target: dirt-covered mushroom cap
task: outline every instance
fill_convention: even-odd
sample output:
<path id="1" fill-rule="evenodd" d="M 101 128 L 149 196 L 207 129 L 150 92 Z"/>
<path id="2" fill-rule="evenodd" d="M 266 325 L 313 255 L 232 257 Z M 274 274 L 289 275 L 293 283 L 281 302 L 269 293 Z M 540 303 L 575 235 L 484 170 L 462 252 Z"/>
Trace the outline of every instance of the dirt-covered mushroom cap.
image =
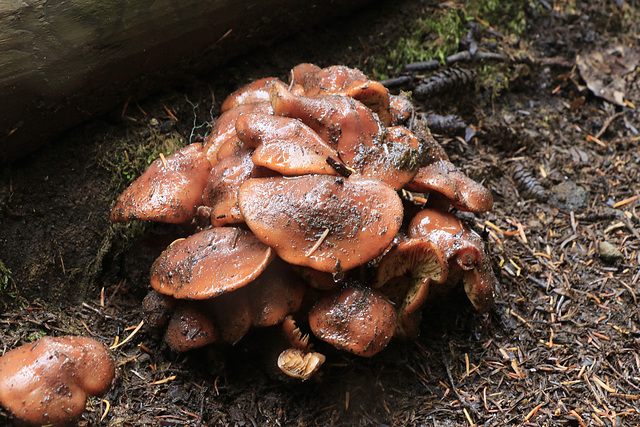
<path id="1" fill-rule="evenodd" d="M 134 220 L 147 220 L 170 223 L 186 223 L 192 220 L 196 212 L 197 207 L 202 204 L 202 195 L 211 168 L 211 164 L 205 155 L 201 144 L 195 143 L 186 146 L 165 158 L 157 158 L 141 176 L 132 183 L 119 197 L 111 213 L 111 221 L 120 222 Z"/>
<path id="2" fill-rule="evenodd" d="M 46 336 L 36 342 L 24 345 L 8 352 L 0 358 L 0 403 L 22 421 L 37 425 L 64 425 L 79 418 L 85 409 L 87 395 L 102 395 L 111 388 L 115 374 L 114 362 L 108 350 L 100 343 L 90 338 L 72 336 L 56 338 Z"/>
<path id="3" fill-rule="evenodd" d="M 402 239 L 399 243 L 390 249 L 381 259 L 377 269 L 377 275 L 374 286 L 396 303 L 398 318 L 397 336 L 416 336 L 418 332 L 418 325 L 421 317 L 419 310 L 427 299 L 431 283 L 443 283 L 448 277 L 448 261 L 441 250 L 433 243 L 425 239 Z"/>
<path id="4" fill-rule="evenodd" d="M 219 332 L 213 322 L 211 316 L 206 313 L 199 301 L 189 301 L 181 304 L 174 312 L 169 322 L 165 335 L 165 341 L 174 351 L 183 352 L 202 347 L 217 341 L 219 336 Z"/>
<path id="5" fill-rule="evenodd" d="M 151 269 L 151 287 L 161 293 L 179 299 L 208 299 L 239 288 L 257 278 L 274 257 L 272 250 L 261 242 L 249 231 L 234 227 L 213 227 L 177 241 L 168 247 L 154 263 Z"/>
<path id="6" fill-rule="evenodd" d="M 402 202 L 394 190 L 380 181 L 361 179 L 351 179 L 322 175 L 308 175 L 300 177 L 286 178 L 281 177 L 249 179 L 240 187 L 239 196 L 240 209 L 248 226 L 263 243 L 273 248 L 282 259 L 292 264 L 307 266 L 326 272 L 337 272 L 357 267 L 379 256 L 391 242 L 400 228 L 403 214 Z"/>
<path id="7" fill-rule="evenodd" d="M 420 192 L 438 193 L 445 197 L 447 202 L 459 210 L 480 213 L 488 211 L 493 207 L 493 197 L 490 191 L 484 186 L 470 178 L 447 160 L 442 159 L 420 169 L 415 177 L 405 186 L 408 190 Z"/>
<path id="8" fill-rule="evenodd" d="M 495 283 L 495 277 L 485 250 L 482 238 L 464 225 L 455 214 L 434 209 L 422 209 L 411 221 L 408 229 L 410 237 L 429 240 L 442 250 L 445 256 L 449 260 L 451 280 L 463 278 L 466 293 L 475 308 L 480 311 L 486 311 L 492 306 Z"/>
<path id="9" fill-rule="evenodd" d="M 327 158 L 333 158 L 337 163 L 338 153 L 318 136 L 312 129 L 300 121 L 296 119 L 265 114 L 246 114 L 238 118 L 236 125 L 238 138 L 248 147 L 255 149 L 251 157 L 255 165 L 263 166 L 287 176 L 309 174 L 325 174 L 338 175 L 337 171 L 327 162 Z"/>
<path id="10" fill-rule="evenodd" d="M 309 311 L 309 324 L 312 331 L 315 336 L 339 349 L 361 356 L 369 357 L 374 355 L 385 348 L 391 339 L 396 328 L 396 311 L 392 303 L 381 293 L 364 286 L 350 285 L 331 293 L 317 301 L 314 307 Z"/>

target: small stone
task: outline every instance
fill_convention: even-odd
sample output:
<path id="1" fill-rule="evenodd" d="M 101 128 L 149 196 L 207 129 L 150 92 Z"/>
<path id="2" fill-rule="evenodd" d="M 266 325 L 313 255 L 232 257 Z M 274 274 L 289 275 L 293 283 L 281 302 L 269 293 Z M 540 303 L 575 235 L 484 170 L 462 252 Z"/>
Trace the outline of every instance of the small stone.
<path id="1" fill-rule="evenodd" d="M 605 241 L 601 241 L 599 245 L 599 255 L 602 260 L 606 263 L 610 264 L 614 264 L 623 260 L 624 258 L 623 254 L 613 245 L 610 243 Z"/>
<path id="2" fill-rule="evenodd" d="M 571 181 L 566 181 L 555 186 L 550 190 L 549 203 L 561 209 L 575 212 L 579 212 L 585 209 L 588 205 L 590 195 L 589 191 Z"/>

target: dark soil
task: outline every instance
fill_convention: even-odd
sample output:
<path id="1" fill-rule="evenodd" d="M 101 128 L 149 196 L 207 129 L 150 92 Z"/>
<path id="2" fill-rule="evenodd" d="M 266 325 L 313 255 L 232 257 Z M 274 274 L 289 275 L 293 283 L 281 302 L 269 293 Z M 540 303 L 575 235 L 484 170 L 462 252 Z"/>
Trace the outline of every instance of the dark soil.
<path id="1" fill-rule="evenodd" d="M 466 135 L 451 127 L 433 131 L 455 164 L 492 190 L 496 203 L 490 214 L 461 216 L 486 237 L 498 281 L 496 305 L 488 315 L 478 315 L 460 292 L 425 310 L 421 336 L 415 341 L 395 341 L 371 360 L 320 348 L 329 355 L 319 382 L 287 383 L 275 378 L 269 361 L 268 331 L 258 329 L 235 346 L 177 355 L 164 346 L 161 335 L 143 326 L 128 342 L 113 351 L 118 364 L 116 385 L 104 398 L 92 398 L 78 425 L 438 425 L 530 425 L 607 426 L 640 425 L 640 321 L 637 300 L 640 287 L 639 180 L 640 163 L 638 50 L 640 15 L 639 3 L 573 1 L 530 1 L 525 5 L 527 24 L 525 34 L 501 38 L 482 26 L 476 38 L 478 49 L 502 54 L 499 60 L 483 59 L 455 64 L 479 72 L 478 88 L 435 97 L 418 108 L 442 114 L 458 114 L 468 126 Z M 3 352 L 47 334 L 93 336 L 109 345 L 130 335 L 142 319 L 140 303 L 148 289 L 148 268 L 174 230 L 163 226 L 111 225 L 107 217 L 115 198 L 133 176 L 133 163 L 145 163 L 157 142 L 182 138 L 184 142 L 201 140 L 214 122 L 221 99 L 240 85 L 265 75 L 286 78 L 288 70 L 297 63 L 343 64 L 367 70 L 406 34 L 412 20 L 459 4 L 412 1 L 373 3 L 367 10 L 333 24 L 311 30 L 193 80 L 69 132 L 33 156 L 3 170 L 0 191 L 0 284 L 0 348 Z M 597 96 L 585 86 L 618 81 L 626 104 L 618 105 Z M 0 408 L 0 425 L 11 425 L 11 416 Z M 608 68 L 589 61 L 599 52 Z"/>

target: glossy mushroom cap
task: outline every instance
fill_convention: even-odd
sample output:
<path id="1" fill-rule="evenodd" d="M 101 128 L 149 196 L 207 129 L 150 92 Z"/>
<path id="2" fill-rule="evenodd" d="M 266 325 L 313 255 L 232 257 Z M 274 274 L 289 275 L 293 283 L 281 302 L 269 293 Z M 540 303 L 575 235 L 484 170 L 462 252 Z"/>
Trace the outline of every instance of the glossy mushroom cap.
<path id="1" fill-rule="evenodd" d="M 205 155 L 201 144 L 195 143 L 186 146 L 164 159 L 160 158 L 155 160 L 142 175 L 127 188 L 119 197 L 111 213 L 111 221 L 120 222 L 134 220 L 147 220 L 170 223 L 188 223 L 194 218 L 197 207 L 202 204 L 202 195 L 211 168 L 211 164 Z"/>
<path id="2" fill-rule="evenodd" d="M 449 282 L 462 278 L 464 283 L 466 294 L 476 309 L 483 312 L 489 310 L 493 303 L 493 294 L 496 280 L 484 247 L 481 237 L 466 227 L 457 216 L 452 213 L 431 209 L 422 209 L 411 221 L 408 229 L 410 238 L 425 239 L 431 241 L 441 250 L 449 261 L 450 277 Z"/>
<path id="3" fill-rule="evenodd" d="M 165 335 L 165 341 L 174 351 L 183 352 L 202 347 L 217 341 L 219 337 L 219 333 L 217 328 L 214 324 L 211 317 L 205 310 L 203 305 L 198 302 L 187 302 L 180 305 L 173 314 L 167 328 Z"/>
<path id="4" fill-rule="evenodd" d="M 291 118 L 262 114 L 246 114 L 238 118 L 236 125 L 238 137 L 246 147 L 255 149 L 251 158 L 255 165 L 266 167 L 287 176 L 310 174 L 322 174 L 339 175 L 337 171 L 327 162 L 327 158 L 338 159 L 338 153 L 318 136 L 313 130 L 299 120 Z"/>
<path id="5" fill-rule="evenodd" d="M 447 160 L 442 159 L 420 169 L 415 177 L 405 186 L 408 190 L 420 192 L 438 193 L 445 197 L 447 202 L 459 210 L 480 213 L 488 211 L 493 207 L 493 197 L 491 193 L 487 188 L 473 180 L 459 170 L 451 163 Z"/>
<path id="6" fill-rule="evenodd" d="M 323 175 L 308 175 L 294 178 L 260 178 L 247 180 L 240 188 L 239 195 L 240 209 L 250 230 L 265 244 L 274 249 L 282 259 L 292 264 L 307 266 L 323 272 L 338 272 L 351 269 L 367 262 L 380 255 L 391 242 L 400 228 L 403 214 L 402 202 L 396 192 L 390 187 L 376 180 L 348 179 Z"/>
<path id="7" fill-rule="evenodd" d="M 168 247 L 154 263 L 151 269 L 151 287 L 161 293 L 179 299 L 209 299 L 244 286 L 258 277 L 273 259 L 274 255 L 271 249 L 258 240 L 251 232 L 236 227 L 213 227 L 177 241 Z"/>
<path id="8" fill-rule="evenodd" d="M 379 292 L 363 286 L 347 286 L 337 291 L 334 291 L 319 300 L 309 313 L 309 324 L 312 331 L 315 336 L 339 349 L 347 351 L 360 356 L 369 357 L 374 355 L 385 348 L 391 339 L 396 328 L 396 311 L 392 303 L 383 295 Z"/>
<path id="9" fill-rule="evenodd" d="M 115 374 L 114 362 L 108 350 L 100 343 L 90 338 L 72 336 L 57 338 L 46 336 L 36 342 L 24 345 L 8 352 L 0 358 L 0 403 L 10 411 L 19 419 L 30 424 L 45 425 L 63 425 L 79 418 L 85 409 L 87 395 L 102 395 L 111 388 Z"/>
<path id="10" fill-rule="evenodd" d="M 221 112 L 223 113 L 238 105 L 249 104 L 264 101 L 269 101 L 269 93 L 272 85 L 281 85 L 286 89 L 287 85 L 276 77 L 268 77 L 257 80 L 246 85 L 235 91 L 225 99 L 221 106 Z"/>

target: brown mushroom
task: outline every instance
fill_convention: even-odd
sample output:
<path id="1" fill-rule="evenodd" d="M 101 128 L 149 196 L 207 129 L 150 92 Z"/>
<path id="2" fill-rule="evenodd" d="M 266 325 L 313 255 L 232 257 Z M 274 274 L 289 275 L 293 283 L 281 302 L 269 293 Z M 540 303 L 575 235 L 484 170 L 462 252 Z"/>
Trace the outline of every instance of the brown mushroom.
<path id="1" fill-rule="evenodd" d="M 489 263 L 481 237 L 463 225 L 459 218 L 452 213 L 431 209 L 423 209 L 411 220 L 408 231 L 411 238 L 425 239 L 432 242 L 443 251 L 445 258 L 449 260 L 449 277 L 447 282 L 452 285 L 462 277 L 466 294 L 476 309 L 480 311 L 487 311 L 493 303 L 493 293 L 495 285 L 495 277 Z M 440 290 L 445 291 L 447 286 L 443 286 Z M 431 290 L 437 292 L 436 288 Z"/>
<path id="2" fill-rule="evenodd" d="M 394 190 L 380 181 L 361 179 L 347 179 L 324 175 L 307 175 L 293 178 L 278 177 L 249 179 L 242 184 L 239 191 L 239 206 L 248 226 L 261 241 L 275 250 L 282 259 L 292 264 L 307 266 L 326 272 L 338 272 L 359 266 L 377 257 L 389 245 L 400 228 L 403 213 L 402 202 Z"/>
<path id="3" fill-rule="evenodd" d="M 161 293 L 179 299 L 208 299 L 239 288 L 254 280 L 274 258 L 272 250 L 257 239 L 251 232 L 236 227 L 213 227 L 177 241 L 167 248 L 154 263 L 151 269 L 151 287 Z"/>
<path id="4" fill-rule="evenodd" d="M 223 144 L 230 138 L 234 137 L 236 133 L 235 125 L 237 118 L 246 113 L 274 113 L 270 102 L 266 101 L 262 101 L 249 104 L 241 104 L 227 110 L 218 117 L 211 131 L 204 140 L 203 147 L 207 157 L 214 167 L 218 160 L 218 152 Z"/>
<path id="5" fill-rule="evenodd" d="M 391 118 L 390 125 L 400 125 L 406 123 L 410 119 L 414 112 L 414 108 L 412 102 L 407 96 L 401 94 L 399 95 L 390 95 L 390 103 L 389 107 Z"/>
<path id="6" fill-rule="evenodd" d="M 491 193 L 487 188 L 473 180 L 459 170 L 451 163 L 448 160 L 442 159 L 421 168 L 411 182 L 406 185 L 406 189 L 413 191 L 421 192 L 438 193 L 445 197 L 445 202 L 460 210 L 478 213 L 486 212 L 492 208 L 493 204 L 493 197 Z"/>
<path id="7" fill-rule="evenodd" d="M 348 154 L 346 162 L 355 172 L 355 176 L 375 178 L 391 186 L 396 190 L 400 190 L 415 177 L 422 165 L 424 156 L 418 138 L 405 127 L 401 126 L 390 127 L 382 140 L 371 145 L 361 145 L 353 147 L 353 153 Z"/>
<path id="8" fill-rule="evenodd" d="M 252 82 L 235 91 L 225 99 L 221 106 L 221 112 L 223 113 L 238 105 L 249 104 L 264 101 L 269 101 L 269 92 L 272 85 L 280 85 L 285 88 L 289 87 L 286 84 L 277 78 L 273 77 L 267 77 Z"/>
<path id="9" fill-rule="evenodd" d="M 246 286 L 232 292 L 226 293 L 218 297 L 206 301 L 206 305 L 212 316 L 218 329 L 221 343 L 236 344 L 250 329 L 253 318 L 252 307 L 250 301 L 250 294 Z"/>
<path id="10" fill-rule="evenodd" d="M 398 325 L 396 335 L 403 337 L 417 337 L 421 314 L 420 309 L 428 298 L 430 283 L 443 283 L 448 277 L 448 262 L 443 253 L 438 246 L 428 240 L 414 238 L 416 239 L 402 239 L 383 256 L 379 263 L 374 287 L 378 288 L 396 304 Z"/>
<path id="11" fill-rule="evenodd" d="M 300 119 L 304 123 L 312 129 L 326 142 L 337 150 L 342 161 L 348 164 L 356 155 L 361 145 L 373 146 L 384 137 L 386 129 L 377 116 L 363 104 L 355 99 L 339 95 L 332 95 L 309 97 L 296 95 L 279 87 L 272 87 L 271 96 L 272 107 L 276 115 Z"/>
<path id="12" fill-rule="evenodd" d="M 219 333 L 210 315 L 206 312 L 200 302 L 189 301 L 182 304 L 175 310 L 169 322 L 165 335 L 165 341 L 174 351 L 183 352 L 202 347 L 217 341 L 219 337 Z"/>
<path id="13" fill-rule="evenodd" d="M 297 119 L 263 114 L 246 114 L 238 118 L 236 125 L 238 137 L 246 147 L 255 149 L 252 155 L 252 160 L 255 165 L 267 167 L 284 175 L 323 174 L 339 175 L 337 171 L 327 162 L 327 158 L 338 159 L 338 153 L 326 143 L 310 128 Z"/>
<path id="14" fill-rule="evenodd" d="M 108 350 L 100 343 L 90 338 L 71 336 L 57 338 L 45 336 L 36 342 L 24 345 L 8 352 L 0 358 L 0 403 L 23 422 L 39 425 L 64 425 L 78 419 L 85 409 L 87 395 L 101 395 L 107 392 L 112 386 L 115 374 L 114 362 Z"/>
<path id="15" fill-rule="evenodd" d="M 142 309 L 146 323 L 151 327 L 156 328 L 160 328 L 167 325 L 177 304 L 177 300 L 169 296 L 161 294 L 154 290 L 150 290 L 142 301 Z"/>
<path id="16" fill-rule="evenodd" d="M 169 156 L 160 158 L 154 161 L 143 174 L 126 189 L 119 197 L 111 213 L 111 221 L 120 222 L 132 220 L 149 220 L 170 223 L 188 223 L 194 218 L 197 207 L 202 204 L 202 195 L 211 168 L 211 164 L 205 155 L 201 144 L 195 143 L 186 146 Z"/>
<path id="17" fill-rule="evenodd" d="M 352 284 L 329 294 L 318 301 L 309 313 L 309 324 L 312 331 L 315 336 L 339 349 L 361 356 L 369 357 L 374 355 L 386 347 L 393 335 L 396 328 L 396 311 L 391 302 L 380 292 L 367 287 Z"/>
<path id="18" fill-rule="evenodd" d="M 231 154 L 233 144 L 226 144 L 222 149 L 228 151 L 218 162 L 210 172 L 207 184 L 203 191 L 203 204 L 211 208 L 209 213 L 212 226 L 219 227 L 229 224 L 235 224 L 245 222 L 238 206 L 238 189 L 243 182 L 252 177 L 260 177 L 273 175 L 268 169 L 257 166 L 252 162 L 250 150 L 243 147 L 239 140 L 237 149 Z"/>

